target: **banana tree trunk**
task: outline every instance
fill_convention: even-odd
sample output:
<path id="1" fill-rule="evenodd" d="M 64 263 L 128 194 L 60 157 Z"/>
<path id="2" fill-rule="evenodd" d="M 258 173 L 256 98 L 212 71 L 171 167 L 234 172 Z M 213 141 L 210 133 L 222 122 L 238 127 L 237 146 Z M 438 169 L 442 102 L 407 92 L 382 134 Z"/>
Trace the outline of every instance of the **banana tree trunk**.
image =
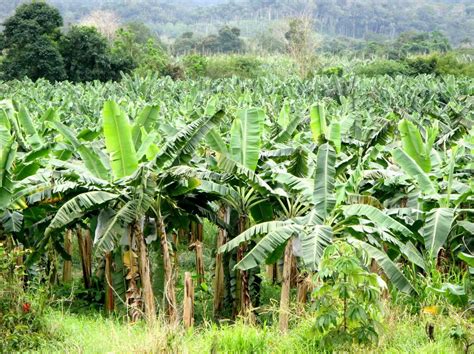
<path id="1" fill-rule="evenodd" d="M 226 243 L 227 234 L 225 229 L 219 228 L 217 239 L 216 250 L 215 268 L 214 287 L 213 311 L 213 315 L 215 319 L 218 317 L 222 309 L 225 289 L 224 284 L 224 273 L 223 254 L 219 252 L 220 247 Z M 219 211 L 219 218 L 227 223 L 228 223 L 228 215 L 227 208 L 221 207 Z"/>
<path id="2" fill-rule="evenodd" d="M 139 272 L 142 288 L 142 296 L 145 309 L 145 317 L 147 322 L 151 324 L 156 321 L 156 311 L 155 302 L 151 278 L 150 263 L 142 228 L 141 221 L 137 220 L 133 223 L 132 228 L 133 236 L 136 242 L 138 257 L 138 264 Z"/>
<path id="3" fill-rule="evenodd" d="M 114 312 L 115 308 L 115 304 L 112 283 L 112 254 L 113 253 L 109 252 L 105 254 L 105 287 L 106 291 L 105 298 L 105 308 L 107 313 L 110 314 Z"/>
<path id="4" fill-rule="evenodd" d="M 72 281 L 72 260 L 64 260 L 63 267 L 63 283 L 68 283 Z M 71 229 L 67 229 L 65 233 L 64 242 L 64 248 L 66 252 L 69 256 L 72 256 L 72 231 Z"/>
<path id="5" fill-rule="evenodd" d="M 290 239 L 287 244 L 285 249 L 283 271 L 283 278 L 282 283 L 280 305 L 279 324 L 279 328 L 281 332 L 285 332 L 288 330 L 289 314 L 290 297 L 291 281 L 291 274 L 293 253 L 292 246 L 292 240 Z"/>
<path id="6" fill-rule="evenodd" d="M 92 262 L 92 242 L 90 232 L 89 230 L 83 230 L 80 226 L 77 229 L 77 234 L 79 251 L 82 267 L 83 277 L 85 289 L 89 289 L 91 286 Z"/>
<path id="7" fill-rule="evenodd" d="M 248 319 L 253 320 L 252 315 L 252 306 L 249 288 L 249 280 L 248 271 L 238 270 L 237 277 L 237 295 L 238 303 L 238 313 Z M 239 218 L 238 230 L 239 234 L 240 234 L 246 230 L 248 225 L 248 219 L 246 215 L 244 215 Z M 239 262 L 244 258 L 247 248 L 247 243 L 242 243 L 239 247 L 237 251 L 237 262 Z"/>
<path id="8" fill-rule="evenodd" d="M 163 261 L 165 277 L 165 285 L 164 289 L 165 297 L 165 304 L 170 324 L 176 324 L 178 319 L 177 306 L 174 281 L 173 270 L 168 244 L 165 225 L 163 220 L 160 216 L 157 220 L 157 229 L 160 234 L 160 238 L 161 246 L 163 254 Z"/>
<path id="9" fill-rule="evenodd" d="M 306 273 L 304 273 L 299 275 L 297 283 L 297 306 L 298 314 L 302 315 L 304 312 L 306 301 L 307 303 L 308 293 L 312 291 L 313 285 L 310 275 Z"/>
<path id="10" fill-rule="evenodd" d="M 194 288 L 192 278 L 190 272 L 185 272 L 184 294 L 183 305 L 183 321 L 185 329 L 192 327 L 194 323 Z"/>
<path id="11" fill-rule="evenodd" d="M 204 271 L 203 248 L 203 224 L 199 223 L 198 222 L 196 229 L 197 233 L 196 234 L 195 246 L 196 262 L 196 269 L 198 281 L 198 287 L 202 286 L 201 285 L 204 281 Z"/>

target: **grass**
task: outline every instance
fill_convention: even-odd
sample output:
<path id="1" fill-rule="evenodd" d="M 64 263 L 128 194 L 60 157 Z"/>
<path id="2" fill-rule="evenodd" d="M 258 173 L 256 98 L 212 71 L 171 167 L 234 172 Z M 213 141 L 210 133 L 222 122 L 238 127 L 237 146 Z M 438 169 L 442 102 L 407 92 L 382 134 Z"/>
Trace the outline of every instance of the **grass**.
<path id="1" fill-rule="evenodd" d="M 324 348 L 318 347 L 318 335 L 314 331 L 311 318 L 303 318 L 294 321 L 292 329 L 285 336 L 279 333 L 276 325 L 268 326 L 251 326 L 240 322 L 232 325 L 205 324 L 195 329 L 186 331 L 181 328 L 172 328 L 159 322 L 152 329 L 142 323 L 128 324 L 118 318 L 107 318 L 100 315 L 78 315 L 51 309 L 46 318 L 47 325 L 52 332 L 59 334 L 58 340 L 46 343 L 39 350 L 40 352 L 127 353 L 158 353 L 162 352 L 187 353 L 292 353 L 324 352 Z M 369 347 L 353 346 L 347 350 L 353 352 L 396 353 L 462 353 L 462 349 L 449 336 L 449 329 L 460 322 L 460 316 L 454 313 L 432 317 L 418 316 L 406 314 L 399 309 L 391 308 L 384 322 L 384 332 L 377 346 Z M 435 341 L 431 342 L 426 335 L 425 326 L 428 321 L 435 326 Z"/>

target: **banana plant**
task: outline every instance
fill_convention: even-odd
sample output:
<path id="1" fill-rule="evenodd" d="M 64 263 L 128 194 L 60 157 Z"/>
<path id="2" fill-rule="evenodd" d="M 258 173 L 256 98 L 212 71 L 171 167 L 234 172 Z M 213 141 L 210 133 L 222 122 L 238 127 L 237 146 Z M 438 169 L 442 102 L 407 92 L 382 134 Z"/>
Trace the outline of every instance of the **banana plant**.
<path id="1" fill-rule="evenodd" d="M 354 244 L 360 245 L 367 249 L 370 256 L 376 259 L 394 285 L 403 291 L 409 292 L 414 290 L 406 278 L 384 251 L 369 245 L 366 241 L 351 237 L 348 230 L 353 224 L 357 217 L 362 217 L 369 223 L 373 224 L 378 233 L 402 233 L 411 234 L 410 230 L 405 226 L 391 217 L 385 212 L 369 204 L 373 201 L 369 198 L 356 198 L 359 203 L 367 200 L 367 204 L 337 205 L 336 200 L 335 188 L 336 162 L 336 150 L 330 143 L 325 143 L 318 148 L 316 167 L 313 183 L 312 198 L 310 205 L 312 210 L 305 215 L 282 220 L 270 221 L 253 226 L 222 247 L 220 251 L 225 252 L 237 247 L 241 243 L 261 236 L 256 246 L 235 266 L 241 269 L 247 269 L 258 266 L 264 262 L 279 248 L 293 238 L 299 250 L 296 254 L 304 266 L 311 270 L 316 271 L 325 248 L 330 244 L 335 237 L 346 238 Z M 302 188 L 308 188 L 306 183 L 295 184 L 293 177 L 290 185 L 301 193 Z M 361 226 L 365 224 L 357 224 Z"/>
<path id="2" fill-rule="evenodd" d="M 66 127 L 58 123 L 53 125 L 72 144 L 83 159 L 85 170 L 89 170 L 93 178 L 89 178 L 89 183 L 83 186 L 86 190 L 67 201 L 57 212 L 45 232 L 46 237 L 50 236 L 54 231 L 63 228 L 92 213 L 96 214 L 102 209 L 110 209 L 112 214 L 99 214 L 107 218 L 95 239 L 96 254 L 103 255 L 113 250 L 120 240 L 124 228 L 131 227 L 132 233 L 130 237 L 136 244 L 139 262 L 139 271 L 142 282 L 145 304 L 145 313 L 148 320 L 153 323 L 156 317 L 154 299 L 150 276 L 150 266 L 142 227 L 144 218 L 149 215 L 154 216 L 160 236 L 165 266 L 165 281 L 167 285 L 166 304 L 171 320 L 175 321 L 177 317 L 173 280 L 164 216 L 162 212 L 162 202 L 171 196 L 163 196 L 163 183 L 171 168 L 188 161 L 188 157 L 196 148 L 200 140 L 223 116 L 223 112 L 218 112 L 211 117 L 204 117 L 191 124 L 163 148 L 151 161 L 140 163 L 133 140 L 133 130 L 125 114 L 115 102 L 109 101 L 104 104 L 103 115 L 103 129 L 108 160 L 101 165 L 102 158 L 91 149 L 82 145 Z M 139 124 L 143 124 L 143 113 L 139 118 Z M 111 174 L 106 171 L 105 166 L 110 166 Z M 94 161 L 98 162 L 95 166 L 89 163 Z"/>

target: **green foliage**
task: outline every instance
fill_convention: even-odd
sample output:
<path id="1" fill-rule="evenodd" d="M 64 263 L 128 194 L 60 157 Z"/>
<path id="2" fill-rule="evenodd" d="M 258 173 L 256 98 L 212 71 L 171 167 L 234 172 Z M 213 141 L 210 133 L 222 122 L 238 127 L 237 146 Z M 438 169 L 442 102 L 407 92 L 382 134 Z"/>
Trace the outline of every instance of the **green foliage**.
<path id="1" fill-rule="evenodd" d="M 402 62 L 397 61 L 393 60 L 388 60 L 380 59 L 369 63 L 357 66 L 354 70 L 356 74 L 371 77 L 382 75 L 387 75 L 393 77 L 400 75 L 406 75 L 410 73 L 408 65 Z"/>
<path id="2" fill-rule="evenodd" d="M 43 2 L 34 2 L 19 6 L 14 15 L 5 22 L 5 29 L 2 35 L 3 41 L 2 45 L 6 50 L 6 55 L 1 64 L 0 70 L 3 78 L 7 80 L 20 79 L 26 76 L 33 80 L 44 78 L 50 81 L 58 81 L 66 79 L 76 82 L 99 80 L 103 81 L 120 79 L 120 72 L 128 72 L 134 64 L 129 57 L 125 56 L 112 55 L 107 40 L 93 28 L 74 26 L 62 37 L 59 29 L 63 22 L 59 11 Z"/>
<path id="3" fill-rule="evenodd" d="M 60 50 L 63 57 L 68 79 L 74 82 L 80 82 L 97 80 L 104 81 L 112 79 L 118 79 L 120 70 L 125 72 L 130 68 L 131 64 L 126 65 L 121 65 L 115 61 L 110 52 L 106 38 L 99 33 L 95 28 L 89 27 L 73 26 L 62 38 L 60 44 Z M 123 56 L 123 63 L 127 58 Z"/>
<path id="4" fill-rule="evenodd" d="M 369 344 L 378 342 L 380 334 L 381 303 L 380 298 L 383 282 L 378 275 L 369 272 L 367 257 L 361 251 L 343 242 L 338 242 L 326 248 L 320 264 L 317 281 L 319 285 L 314 292 L 316 315 L 316 329 L 323 334 L 323 346 L 332 348 L 352 342 Z"/>
<path id="5" fill-rule="evenodd" d="M 253 79 L 258 77 L 262 71 L 262 62 L 257 57 L 238 55 L 233 55 L 231 56 L 221 56 L 209 57 L 207 65 L 206 76 L 212 79 L 224 78 L 228 78 L 235 76 L 242 78 L 246 78 Z"/>
<path id="6" fill-rule="evenodd" d="M 42 313 L 44 305 L 42 302 L 44 295 L 40 289 L 28 295 L 24 288 L 25 287 L 26 271 L 25 266 L 21 264 L 21 260 L 29 253 L 18 247 L 8 249 L 0 242 L 0 350 L 3 352 L 20 352 L 38 349 L 36 348 L 48 340 L 52 340 L 51 334 L 46 330 Z"/>
<path id="7" fill-rule="evenodd" d="M 192 52 L 198 52 L 207 54 L 218 53 L 241 53 L 244 49 L 244 43 L 240 36 L 240 29 L 235 27 L 230 27 L 226 25 L 220 28 L 217 34 L 212 34 L 202 38 L 194 37 L 193 32 L 185 32 L 176 40 L 173 46 L 174 52 L 177 54 L 188 54 Z"/>
<path id="8" fill-rule="evenodd" d="M 460 59 L 460 55 L 455 54 L 457 53 L 452 52 L 445 55 L 441 55 L 436 58 L 436 73 L 441 75 L 445 75 L 464 76 L 472 78 L 474 77 L 474 62 L 470 61 L 464 61 Z"/>
<path id="9" fill-rule="evenodd" d="M 58 10 L 42 2 L 25 4 L 18 7 L 14 15 L 5 21 L 5 28 L 3 34 L 4 41 L 3 46 L 6 51 L 5 59 L 1 62 L 0 73 L 5 80 L 20 79 L 26 76 L 34 80 L 41 78 L 45 78 L 51 81 L 57 81 L 65 78 L 65 73 L 63 60 L 57 48 L 57 40 L 59 36 L 59 28 L 63 22 Z"/>
<path id="10" fill-rule="evenodd" d="M 207 71 L 208 61 L 207 57 L 197 54 L 189 54 L 182 59 L 182 63 L 186 76 L 191 78 L 204 77 Z"/>

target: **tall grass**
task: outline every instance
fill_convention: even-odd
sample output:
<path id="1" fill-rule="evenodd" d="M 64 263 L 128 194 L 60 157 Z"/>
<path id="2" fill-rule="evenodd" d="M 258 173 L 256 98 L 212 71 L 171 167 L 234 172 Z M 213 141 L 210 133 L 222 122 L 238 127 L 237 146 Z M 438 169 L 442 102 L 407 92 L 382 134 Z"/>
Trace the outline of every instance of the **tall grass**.
<path id="1" fill-rule="evenodd" d="M 76 315 L 58 311 L 51 311 L 47 316 L 47 323 L 51 330 L 60 335 L 60 342 L 45 343 L 38 351 L 43 352 L 73 352 L 96 353 L 112 352 L 121 353 L 249 353 L 309 353 L 324 352 L 324 348 L 319 345 L 319 337 L 313 326 L 314 320 L 311 316 L 295 319 L 288 334 L 282 336 L 276 325 L 250 325 L 240 322 L 233 324 L 205 324 L 200 327 L 186 331 L 180 327 L 173 328 L 163 324 L 162 319 L 153 327 L 147 327 L 144 323 L 128 324 L 117 318 L 107 318 L 100 315 Z M 434 316 L 405 314 L 400 308 L 389 308 L 386 312 L 387 316 L 384 323 L 384 332 L 378 345 L 370 347 L 353 346 L 344 349 L 348 352 L 401 353 L 455 353 L 463 351 L 449 336 L 450 328 L 454 325 L 467 322 L 453 312 L 443 315 Z M 430 341 L 425 331 L 425 327 L 428 322 L 435 326 L 435 341 Z"/>

